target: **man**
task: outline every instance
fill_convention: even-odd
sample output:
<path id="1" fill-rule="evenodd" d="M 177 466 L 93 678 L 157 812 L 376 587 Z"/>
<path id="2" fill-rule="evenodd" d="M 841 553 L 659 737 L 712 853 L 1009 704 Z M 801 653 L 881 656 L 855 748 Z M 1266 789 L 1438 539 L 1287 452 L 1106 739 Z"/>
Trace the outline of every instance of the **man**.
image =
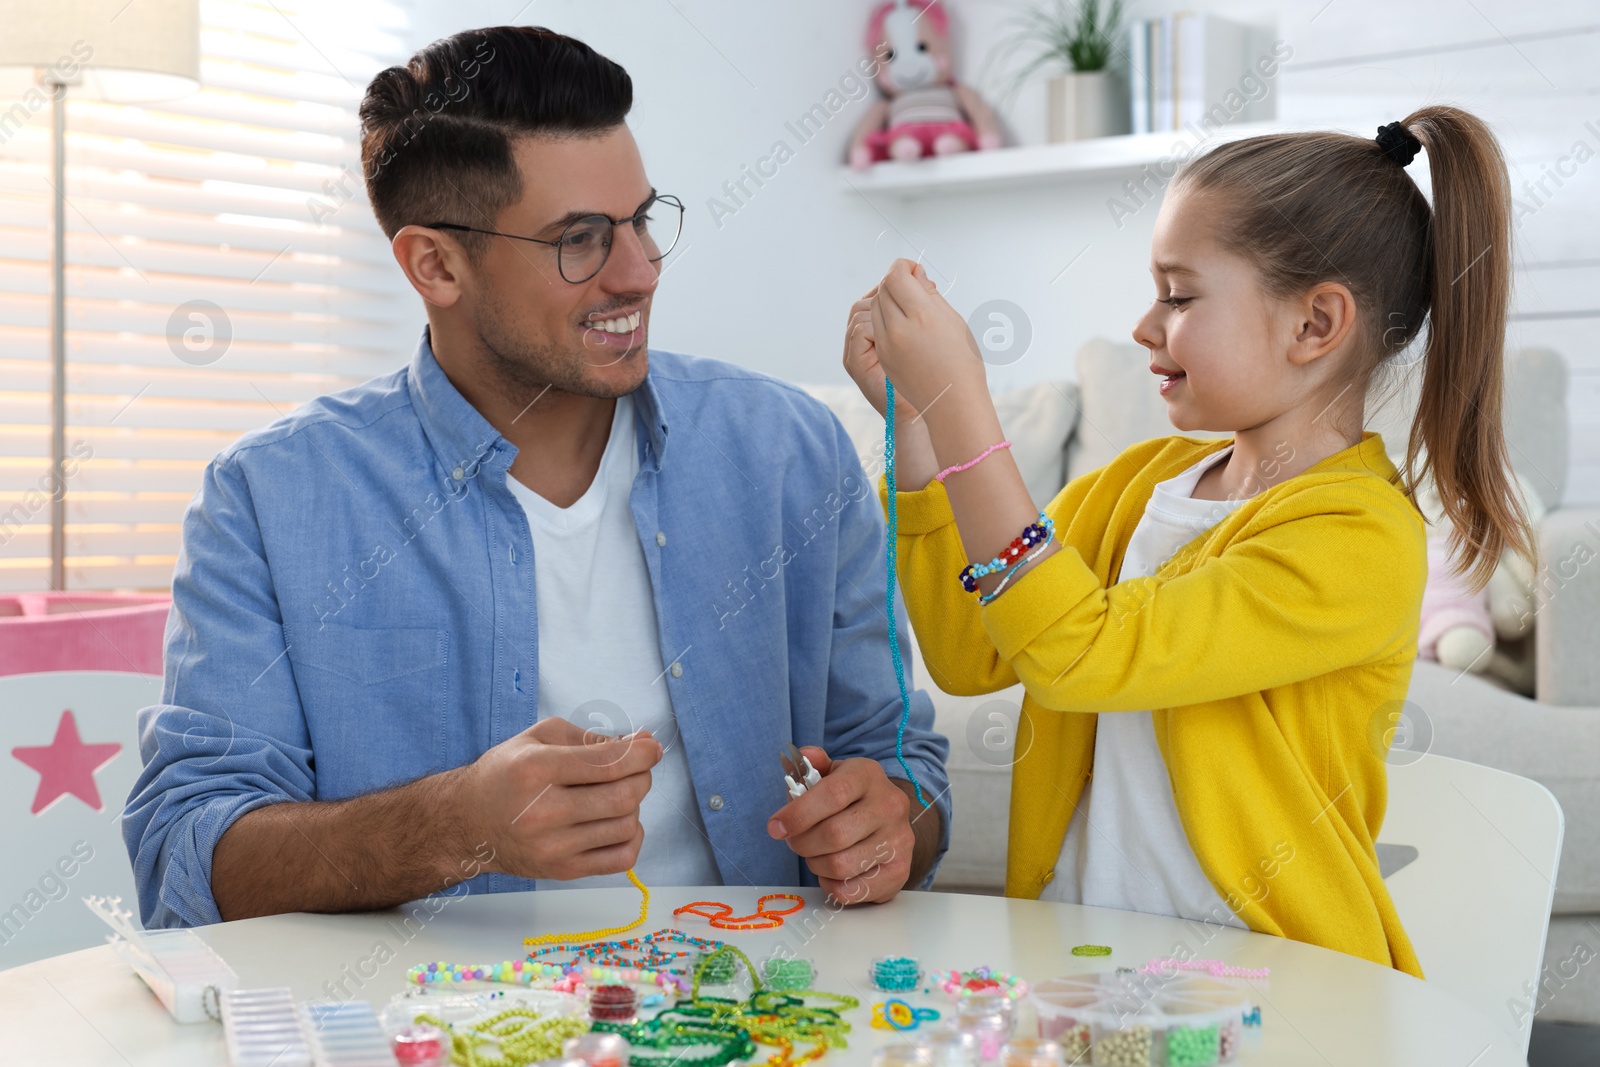
<path id="1" fill-rule="evenodd" d="M 799 389 L 727 364 L 645 349 L 652 298 L 682 207 L 652 188 L 625 120 L 633 94 L 627 73 L 580 42 L 539 28 L 504 27 L 456 34 L 376 76 L 360 108 L 368 197 L 408 280 L 424 300 L 429 324 L 409 367 L 307 405 L 230 446 L 211 463 L 186 517 L 167 636 L 164 702 L 141 712 L 143 769 L 123 822 L 147 925 L 191 925 L 294 910 L 333 911 L 389 907 L 465 881 L 473 892 L 619 882 L 631 868 L 648 884 L 818 884 L 842 901 L 887 900 L 906 885 L 927 885 L 948 841 L 947 741 L 933 732 L 931 702 L 917 691 L 897 758 L 901 699 L 886 639 L 882 529 L 875 501 L 839 422 Z M 790 800 L 777 755 L 789 740 L 805 744 L 822 782 Z"/>

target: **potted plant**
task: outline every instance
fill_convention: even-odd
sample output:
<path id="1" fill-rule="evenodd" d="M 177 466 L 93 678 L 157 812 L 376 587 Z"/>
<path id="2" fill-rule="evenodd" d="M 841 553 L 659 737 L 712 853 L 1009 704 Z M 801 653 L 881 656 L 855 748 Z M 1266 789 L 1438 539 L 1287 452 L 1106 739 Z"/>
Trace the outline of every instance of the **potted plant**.
<path id="1" fill-rule="evenodd" d="M 1023 9 L 999 47 L 1005 53 L 1032 52 L 1031 57 L 1013 77 L 1012 92 L 1041 70 L 1056 70 L 1047 85 L 1048 141 L 1059 142 L 1127 133 L 1130 127 L 1125 78 L 1112 68 L 1112 59 L 1121 53 L 1123 0 L 1112 0 L 1102 16 L 1101 0 L 1084 0 L 1078 5 L 1069 0 L 1044 0 Z"/>

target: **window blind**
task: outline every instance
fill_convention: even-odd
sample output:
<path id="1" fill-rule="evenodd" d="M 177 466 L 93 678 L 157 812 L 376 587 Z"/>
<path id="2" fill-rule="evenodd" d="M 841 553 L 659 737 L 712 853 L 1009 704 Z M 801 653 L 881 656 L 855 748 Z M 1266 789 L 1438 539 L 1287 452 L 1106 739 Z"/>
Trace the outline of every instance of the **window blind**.
<path id="1" fill-rule="evenodd" d="M 391 1 L 205 0 L 201 6 L 202 88 L 187 97 L 154 104 L 120 105 L 69 97 L 67 116 L 67 588 L 72 589 L 160 589 L 168 586 L 178 550 L 181 518 L 210 458 L 244 431 L 266 424 L 308 399 L 391 370 L 409 358 L 421 314 L 363 197 L 356 112 L 365 84 L 378 69 L 403 60 L 407 8 Z M 49 106 L 24 123 L 4 122 L 11 100 L 0 101 L 0 591 L 49 587 L 50 265 Z"/>

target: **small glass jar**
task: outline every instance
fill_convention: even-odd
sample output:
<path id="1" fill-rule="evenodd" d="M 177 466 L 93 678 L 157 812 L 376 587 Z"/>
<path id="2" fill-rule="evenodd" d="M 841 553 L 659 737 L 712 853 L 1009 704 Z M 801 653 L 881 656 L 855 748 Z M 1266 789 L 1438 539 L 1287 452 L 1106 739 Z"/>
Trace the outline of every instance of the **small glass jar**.
<path id="1" fill-rule="evenodd" d="M 873 1050 L 871 1057 L 871 1067 L 933 1067 L 933 1060 L 931 1050 L 923 1044 L 911 1042 L 896 1041 Z"/>
<path id="2" fill-rule="evenodd" d="M 618 1034 L 591 1031 L 568 1039 L 563 1046 L 564 1056 L 581 1061 L 589 1067 L 628 1067 L 630 1047 L 626 1039 Z"/>
<path id="3" fill-rule="evenodd" d="M 932 1067 L 980 1067 L 978 1038 L 974 1035 L 951 1026 L 945 1025 L 932 1030 L 922 1040 L 932 1055 Z"/>
<path id="4" fill-rule="evenodd" d="M 617 1023 L 631 1023 L 636 1019 L 639 998 L 637 992 L 632 987 L 621 984 L 604 984 L 591 988 L 588 998 L 590 1020 Z"/>
<path id="5" fill-rule="evenodd" d="M 1033 1038 L 1022 1038 L 1010 1041 L 1002 1048 L 1000 1059 L 1002 1067 L 1062 1067 L 1063 1057 L 1062 1046 L 1053 1041 Z"/>
<path id="6" fill-rule="evenodd" d="M 427 1023 L 413 1023 L 394 1031 L 390 1036 L 391 1047 L 395 1060 L 403 1067 L 448 1067 L 452 1049 L 451 1039 L 443 1029 Z"/>
<path id="7" fill-rule="evenodd" d="M 1009 997 L 999 994 L 975 994 L 962 1000 L 958 1006 L 955 1021 L 956 1028 L 973 1035 L 977 1039 L 980 1063 L 993 1064 L 998 1062 L 1002 1048 L 1010 1039 L 1015 1023 L 1015 1006 Z"/>
<path id="8" fill-rule="evenodd" d="M 875 990 L 887 993 L 906 993 L 914 991 L 921 985 L 924 974 L 917 960 L 910 957 L 892 956 L 874 958 L 869 965 L 868 981 Z"/>

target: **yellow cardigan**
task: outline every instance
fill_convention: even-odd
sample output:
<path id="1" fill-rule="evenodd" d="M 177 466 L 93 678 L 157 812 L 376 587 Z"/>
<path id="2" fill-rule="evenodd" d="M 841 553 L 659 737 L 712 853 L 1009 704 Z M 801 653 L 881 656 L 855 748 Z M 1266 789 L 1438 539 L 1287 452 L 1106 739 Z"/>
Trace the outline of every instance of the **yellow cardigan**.
<path id="1" fill-rule="evenodd" d="M 1420 967 L 1379 873 L 1373 844 L 1386 808 L 1386 745 L 1413 670 L 1426 568 L 1425 528 L 1376 432 L 1365 431 L 1361 442 L 1248 499 L 1181 550 L 1153 576 L 1110 583 L 1154 488 L 1233 440 L 1166 437 L 1134 445 L 1104 467 L 1072 480 L 1047 508 L 1062 547 L 984 608 L 956 580 L 966 559 L 943 483 L 897 494 L 899 580 L 919 647 L 935 684 L 953 694 L 985 694 L 1022 682 L 1025 687 L 1011 791 L 1006 893 L 1035 899 L 1050 879 L 1069 821 L 1092 770 L 1096 716 L 1082 713 L 1150 709 L 1182 825 L 1203 871 L 1226 903 L 1252 929 L 1343 951 L 1421 977 Z"/>

